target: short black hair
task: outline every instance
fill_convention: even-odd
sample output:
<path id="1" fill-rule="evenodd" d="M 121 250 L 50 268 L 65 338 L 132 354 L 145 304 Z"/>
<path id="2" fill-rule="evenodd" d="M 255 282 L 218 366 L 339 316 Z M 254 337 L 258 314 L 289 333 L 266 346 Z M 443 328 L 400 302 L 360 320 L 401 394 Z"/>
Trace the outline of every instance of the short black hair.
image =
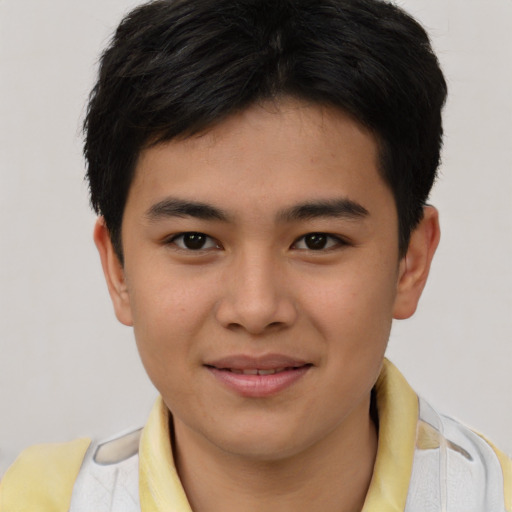
<path id="1" fill-rule="evenodd" d="M 409 15 L 397 6 L 381 0 L 158 0 L 139 6 L 123 19 L 101 58 L 98 79 L 91 93 L 84 125 L 85 139 L 84 151 L 92 205 L 97 213 L 103 215 L 117 254 L 123 261 L 121 234 L 123 212 L 139 154 L 144 148 L 179 137 L 187 137 L 206 129 L 258 102 L 286 96 L 341 109 L 373 133 L 378 143 L 380 172 L 393 193 L 398 214 L 400 255 L 405 254 L 411 233 L 420 220 L 439 166 L 442 141 L 441 112 L 448 88 L 425 30 Z"/>

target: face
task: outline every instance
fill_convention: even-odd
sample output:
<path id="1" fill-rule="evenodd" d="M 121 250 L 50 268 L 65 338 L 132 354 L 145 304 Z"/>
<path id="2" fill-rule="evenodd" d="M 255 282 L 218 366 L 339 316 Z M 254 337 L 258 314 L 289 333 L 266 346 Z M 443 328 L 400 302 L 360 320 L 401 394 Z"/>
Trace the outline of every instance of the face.
<path id="1" fill-rule="evenodd" d="M 133 325 L 140 355 L 148 373 L 172 413 L 177 433 L 213 448 L 246 457 L 272 458 L 289 457 L 367 422 L 370 392 L 380 370 L 393 316 L 404 317 L 412 313 L 422 289 L 411 294 L 415 258 L 412 253 L 408 265 L 399 260 L 397 216 L 392 193 L 377 172 L 377 146 L 373 136 L 343 113 L 289 100 L 276 105 L 255 106 L 199 136 L 170 142 L 146 150 L 141 154 L 126 205 L 122 230 L 124 267 L 117 262 L 102 222 L 97 225 L 96 238 L 118 318 L 125 324 Z"/>

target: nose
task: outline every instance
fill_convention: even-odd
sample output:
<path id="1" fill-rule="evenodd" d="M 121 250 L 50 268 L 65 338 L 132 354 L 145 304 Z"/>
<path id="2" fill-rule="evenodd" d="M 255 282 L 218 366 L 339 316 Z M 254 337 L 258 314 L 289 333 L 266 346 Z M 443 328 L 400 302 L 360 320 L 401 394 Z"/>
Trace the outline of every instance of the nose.
<path id="1" fill-rule="evenodd" d="M 297 309 L 286 282 L 283 269 L 270 255 L 253 254 L 242 255 L 233 262 L 223 276 L 222 288 L 223 292 L 216 309 L 217 320 L 227 329 L 242 329 L 253 335 L 259 335 L 271 330 L 283 329 L 292 325 L 297 320 Z"/>

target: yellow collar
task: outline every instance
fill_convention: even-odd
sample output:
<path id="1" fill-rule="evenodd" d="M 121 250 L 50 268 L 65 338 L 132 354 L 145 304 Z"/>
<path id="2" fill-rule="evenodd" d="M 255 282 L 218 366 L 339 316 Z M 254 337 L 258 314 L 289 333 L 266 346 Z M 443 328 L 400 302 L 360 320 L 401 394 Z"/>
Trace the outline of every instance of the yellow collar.
<path id="1" fill-rule="evenodd" d="M 418 414 L 418 400 L 417 396 L 401 374 L 391 362 L 385 360 L 381 373 L 375 387 L 377 395 L 377 405 L 379 420 L 379 434 L 377 455 L 372 480 L 367 494 L 362 512 L 404 512 L 413 464 Z"/>

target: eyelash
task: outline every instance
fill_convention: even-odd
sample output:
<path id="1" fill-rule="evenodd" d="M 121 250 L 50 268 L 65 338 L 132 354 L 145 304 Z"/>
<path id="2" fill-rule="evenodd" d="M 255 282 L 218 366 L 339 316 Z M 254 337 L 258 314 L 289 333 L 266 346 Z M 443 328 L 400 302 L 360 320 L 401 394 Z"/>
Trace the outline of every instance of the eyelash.
<path id="1" fill-rule="evenodd" d="M 307 250 L 315 252 L 324 252 L 345 246 L 350 245 L 347 241 L 343 239 L 338 236 L 327 233 L 321 232 L 312 232 L 304 235 L 297 239 L 292 245 L 292 247 L 298 250 Z M 309 241 L 314 243 L 319 242 L 321 246 L 324 241 L 326 246 L 315 248 L 308 247 L 298 248 L 297 246 L 302 240 L 306 245 L 308 237 L 310 239 Z"/>
<path id="2" fill-rule="evenodd" d="M 295 240 L 291 246 L 292 249 L 316 252 L 325 252 L 344 246 L 351 245 L 346 240 L 332 234 L 321 232 L 312 232 L 301 236 Z M 221 245 L 218 241 L 206 234 L 199 232 L 185 232 L 173 236 L 165 243 L 174 245 L 180 250 L 191 252 L 196 252 L 207 251 L 213 249 L 222 249 Z M 201 245 L 195 248 L 187 246 L 185 240 L 188 236 L 188 242 L 197 243 Z M 308 242 L 319 245 L 317 248 L 307 247 Z M 302 242 L 306 247 L 298 247 Z M 209 246 L 204 247 L 205 243 Z"/>
<path id="3" fill-rule="evenodd" d="M 175 245 L 179 249 L 184 251 L 197 252 L 221 248 L 220 243 L 210 236 L 200 232 L 185 232 L 176 235 L 170 238 L 166 243 Z M 205 240 L 206 242 L 210 241 L 210 246 L 206 248 L 203 246 L 196 248 L 187 247 L 185 243 L 184 244 L 185 237 L 190 237 L 189 242 Z M 177 241 L 181 239 L 183 246 L 181 246 Z"/>

